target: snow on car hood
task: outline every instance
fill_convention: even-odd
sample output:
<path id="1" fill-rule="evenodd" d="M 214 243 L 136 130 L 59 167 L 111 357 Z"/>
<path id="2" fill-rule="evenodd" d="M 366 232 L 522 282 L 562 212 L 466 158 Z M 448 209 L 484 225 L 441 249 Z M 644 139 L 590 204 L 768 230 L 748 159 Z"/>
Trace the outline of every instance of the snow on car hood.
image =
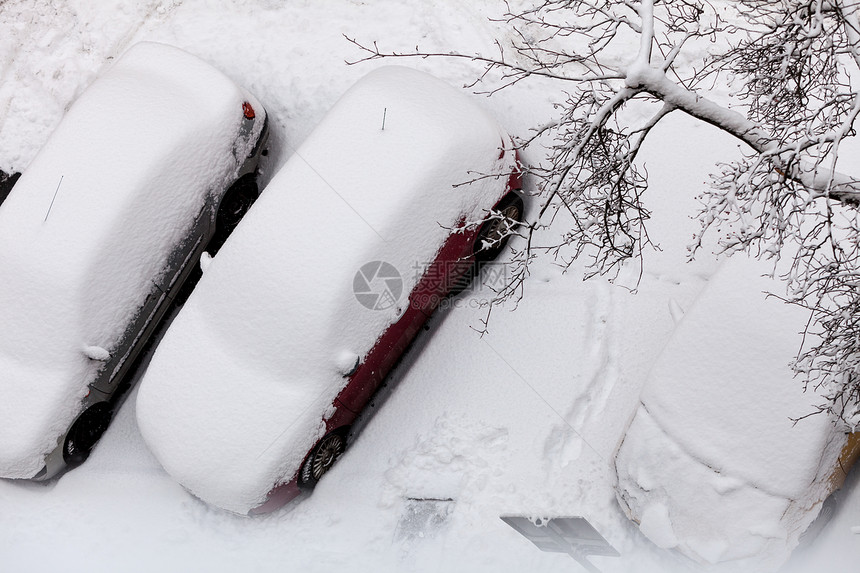
<path id="1" fill-rule="evenodd" d="M 766 264 L 736 256 L 726 261 L 693 307 L 683 318 L 673 337 L 659 357 L 642 392 L 640 404 L 616 456 L 619 501 L 645 534 L 661 547 L 675 547 L 703 564 L 731 560 L 755 565 L 756 570 L 772 570 L 786 560 L 826 494 L 829 479 L 845 437 L 824 414 L 792 422 L 814 411 L 821 398 L 813 392 L 804 393 L 788 364 L 796 353 L 807 314 L 772 298 L 763 304 L 764 291 L 776 291 L 780 284 L 759 275 L 767 271 Z M 720 316 L 720 329 L 708 328 L 714 316 Z"/>
<path id="2" fill-rule="evenodd" d="M 244 514 L 261 503 L 274 484 L 292 479 L 304 456 L 324 431 L 323 417 L 346 382 L 342 374 L 344 355 L 364 356 L 387 326 L 396 320 L 425 263 L 430 262 L 451 231 L 463 217 L 477 222 L 502 194 L 514 164 L 513 152 L 499 153 L 510 142 L 496 122 L 459 91 L 421 72 L 392 66 L 372 72 L 349 90 L 275 177 L 215 259 L 161 343 L 142 382 L 136 406 L 141 432 L 155 455 L 173 477 L 204 501 Z M 404 291 L 399 303 L 384 311 L 362 307 L 353 294 L 353 281 L 360 266 L 373 261 L 387 261 L 400 272 Z"/>
<path id="3" fill-rule="evenodd" d="M 113 348 L 144 300 L 172 248 L 185 236 L 209 194 L 239 167 L 232 150 L 242 121 L 241 105 L 246 97 L 228 78 L 202 61 L 178 49 L 159 44 L 141 43 L 133 47 L 80 96 L 0 208 L 0 381 L 0 476 L 30 477 L 43 456 L 51 451 L 80 408 L 79 401 L 101 365 L 84 357 L 85 347 Z"/>

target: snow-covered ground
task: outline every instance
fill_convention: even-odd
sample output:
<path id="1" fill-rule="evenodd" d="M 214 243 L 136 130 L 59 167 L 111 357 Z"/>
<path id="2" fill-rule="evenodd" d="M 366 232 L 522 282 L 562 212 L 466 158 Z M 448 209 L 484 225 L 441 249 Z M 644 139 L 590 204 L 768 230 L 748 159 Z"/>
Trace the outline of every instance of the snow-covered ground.
<path id="1" fill-rule="evenodd" d="M 663 251 L 649 253 L 637 295 L 601 280 L 582 282 L 576 265 L 565 275 L 548 261 L 537 262 L 516 312 L 495 311 L 489 334 L 481 339 L 473 329 L 485 314 L 473 303 L 484 295 L 477 289 L 432 319 L 430 330 L 392 376 L 395 389 L 344 457 L 310 497 L 268 516 L 244 518 L 208 507 L 171 480 L 147 450 L 136 427 L 133 392 L 88 463 L 48 485 L 0 481 L 0 563 L 9 571 L 284 571 L 576 571 L 578 567 L 567 555 L 542 553 L 499 519 L 499 515 L 585 516 L 622 555 L 591 560 L 605 572 L 694 570 L 686 558 L 657 548 L 626 519 L 614 497 L 612 455 L 637 404 L 640 389 L 683 310 L 689 310 L 721 264 L 704 254 L 696 263 L 685 264 L 685 247 L 696 226 L 689 218 L 712 164 L 737 152 L 734 141 L 678 115 L 661 124 L 642 155 L 651 176 L 649 205 L 654 212 L 650 233 Z M 377 64 L 344 65 L 359 55 L 342 34 L 401 50 L 413 48 L 493 52 L 493 38 L 505 36 L 504 24 L 487 20 L 504 9 L 496 0 L 332 0 L 280 2 L 274 0 L 90 1 L 14 0 L 0 4 L 0 170 L 24 170 L 66 109 L 105 64 L 137 40 L 155 40 L 177 45 L 215 65 L 262 100 L 272 117 L 272 152 L 263 177 L 266 182 L 345 89 Z M 841 492 L 835 517 L 811 545 L 796 551 L 785 571 L 857 571 L 860 554 L 860 494 L 856 471 Z M 552 102 L 564 97 L 557 86 L 534 80 L 480 101 L 510 133 L 521 135 L 553 115 Z M 470 82 L 480 70 L 466 61 L 432 60 L 398 61 L 430 72 L 456 86 Z M 419 498 L 450 499 L 436 504 L 438 518 L 423 528 Z M 786 321 L 777 304 L 762 298 L 761 320 Z M 717 313 L 708 328 L 725 327 Z M 541 160 L 535 149 L 524 160 Z"/>

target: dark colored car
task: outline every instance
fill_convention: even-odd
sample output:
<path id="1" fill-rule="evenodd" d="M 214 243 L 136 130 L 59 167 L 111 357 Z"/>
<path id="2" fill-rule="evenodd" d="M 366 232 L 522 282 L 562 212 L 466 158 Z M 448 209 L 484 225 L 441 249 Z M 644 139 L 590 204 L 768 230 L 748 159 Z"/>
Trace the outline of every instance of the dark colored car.
<path id="1" fill-rule="evenodd" d="M 0 477 L 50 479 L 67 466 L 83 462 L 108 425 L 136 361 L 166 313 L 198 269 L 200 257 L 213 238 L 219 243 L 256 194 L 255 173 L 267 139 L 266 114 L 259 102 L 214 68 L 182 50 L 161 44 L 143 43 L 133 46 L 79 97 L 0 207 L 0 381 Z"/>

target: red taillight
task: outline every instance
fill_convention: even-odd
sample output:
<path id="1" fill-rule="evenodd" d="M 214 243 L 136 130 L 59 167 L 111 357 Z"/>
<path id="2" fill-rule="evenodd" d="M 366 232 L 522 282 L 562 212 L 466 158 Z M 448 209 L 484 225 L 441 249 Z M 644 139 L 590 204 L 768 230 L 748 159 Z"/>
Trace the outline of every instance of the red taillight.
<path id="1" fill-rule="evenodd" d="M 253 108 L 249 102 L 245 102 L 242 104 L 243 114 L 245 118 L 250 120 L 255 118 L 255 112 Z"/>

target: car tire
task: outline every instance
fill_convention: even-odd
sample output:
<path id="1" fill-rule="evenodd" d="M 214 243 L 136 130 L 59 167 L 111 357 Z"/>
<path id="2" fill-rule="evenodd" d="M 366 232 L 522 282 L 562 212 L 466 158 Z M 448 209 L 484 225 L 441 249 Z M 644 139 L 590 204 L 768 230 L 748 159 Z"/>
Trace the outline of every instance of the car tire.
<path id="1" fill-rule="evenodd" d="M 21 174 L 17 173 L 8 174 L 0 170 L 0 204 L 2 204 L 11 191 Z"/>
<path id="2" fill-rule="evenodd" d="M 347 432 L 343 429 L 339 429 L 328 434 L 321 439 L 306 458 L 299 472 L 298 483 L 301 488 L 308 489 L 314 488 L 320 479 L 325 475 L 344 452 L 346 448 L 346 440 Z"/>
<path id="3" fill-rule="evenodd" d="M 493 210 L 493 214 L 501 214 L 505 218 L 492 218 L 484 222 L 476 239 L 473 250 L 476 261 L 480 263 L 494 260 L 502 253 L 510 238 L 510 233 L 521 223 L 524 210 L 523 199 L 514 193 L 509 193 Z M 493 243 L 489 246 L 483 247 L 485 242 Z"/>
<path id="4" fill-rule="evenodd" d="M 225 194 L 221 201 L 216 219 L 216 229 L 213 237 L 209 244 L 208 250 L 214 256 L 259 196 L 259 191 L 256 179 L 256 175 L 252 173 L 244 176 L 235 182 Z"/>
<path id="5" fill-rule="evenodd" d="M 72 466 L 80 465 L 88 458 L 92 450 L 107 429 L 113 414 L 113 408 L 109 402 L 99 402 L 85 410 L 76 420 L 67 434 L 63 449 L 63 457 L 66 464 Z"/>
<path id="6" fill-rule="evenodd" d="M 485 263 L 495 260 L 502 253 L 510 238 L 509 232 L 521 223 L 524 210 L 524 204 L 522 198 L 512 192 L 501 200 L 499 204 L 493 209 L 494 213 L 502 213 L 507 219 L 491 219 L 484 222 L 476 238 L 473 249 L 475 264 L 454 281 L 448 295 L 456 296 L 469 287 L 476 276 L 480 274 L 481 266 Z M 496 241 L 494 245 L 484 248 L 483 244 L 488 241 Z M 506 229 L 507 221 L 514 221 L 515 223 Z"/>

